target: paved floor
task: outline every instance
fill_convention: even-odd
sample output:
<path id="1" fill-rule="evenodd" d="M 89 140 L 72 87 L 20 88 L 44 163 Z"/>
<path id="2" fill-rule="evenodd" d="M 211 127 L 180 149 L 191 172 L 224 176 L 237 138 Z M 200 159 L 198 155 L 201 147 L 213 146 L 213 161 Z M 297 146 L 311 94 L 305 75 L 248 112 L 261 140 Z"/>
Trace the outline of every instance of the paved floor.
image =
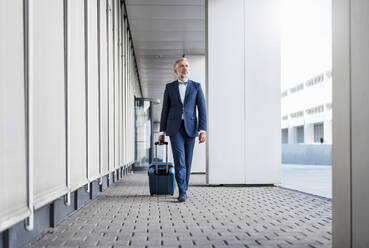
<path id="1" fill-rule="evenodd" d="M 282 182 L 281 186 L 288 188 L 293 189 L 328 198 L 332 198 L 332 165 L 306 165 L 286 164 L 282 164 Z"/>
<path id="2" fill-rule="evenodd" d="M 257 247 L 298 248 L 331 247 L 331 201 L 300 193 L 276 187 L 216 187 L 203 185 L 203 176 L 193 175 L 191 179 L 192 184 L 189 189 L 189 199 L 184 203 L 180 203 L 172 196 L 149 196 L 147 174 L 142 172 L 130 175 L 108 189 L 67 218 L 55 228 L 41 238 L 32 247 L 178 247 L 244 247 L 252 248 Z"/>

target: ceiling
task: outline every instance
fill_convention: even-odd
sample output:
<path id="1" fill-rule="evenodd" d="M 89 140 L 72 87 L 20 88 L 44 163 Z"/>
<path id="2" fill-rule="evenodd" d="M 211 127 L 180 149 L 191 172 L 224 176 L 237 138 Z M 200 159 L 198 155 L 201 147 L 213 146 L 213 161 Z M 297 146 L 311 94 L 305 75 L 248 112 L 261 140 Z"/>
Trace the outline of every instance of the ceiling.
<path id="1" fill-rule="evenodd" d="M 143 97 L 158 99 L 162 102 L 163 93 L 166 83 L 173 81 L 176 78 L 172 68 L 175 60 L 185 55 L 205 55 L 205 0 L 126 0 L 126 5 L 135 51 L 141 82 Z M 161 104 L 154 106 L 153 121 L 160 121 Z"/>

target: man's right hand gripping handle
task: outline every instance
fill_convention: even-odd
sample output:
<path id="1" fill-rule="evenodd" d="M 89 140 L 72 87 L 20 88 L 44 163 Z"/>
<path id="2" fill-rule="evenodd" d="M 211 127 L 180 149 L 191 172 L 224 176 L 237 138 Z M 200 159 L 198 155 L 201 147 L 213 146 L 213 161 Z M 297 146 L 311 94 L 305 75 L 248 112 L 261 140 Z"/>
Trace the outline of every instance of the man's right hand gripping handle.
<path id="1" fill-rule="evenodd" d="M 165 135 L 159 135 L 158 141 L 159 145 L 160 145 L 164 144 L 165 140 Z"/>

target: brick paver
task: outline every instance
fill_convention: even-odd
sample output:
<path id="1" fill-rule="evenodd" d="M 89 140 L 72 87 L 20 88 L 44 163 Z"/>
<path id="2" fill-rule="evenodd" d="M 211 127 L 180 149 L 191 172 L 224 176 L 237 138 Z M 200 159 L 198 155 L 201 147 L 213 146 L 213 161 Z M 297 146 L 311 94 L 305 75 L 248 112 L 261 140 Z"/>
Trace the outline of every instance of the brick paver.
<path id="1" fill-rule="evenodd" d="M 331 201 L 305 194 L 276 187 L 218 187 L 201 185 L 202 175 L 192 175 L 188 194 L 190 198 L 184 203 L 178 203 L 174 196 L 150 196 L 148 186 L 147 174 L 142 172 L 128 175 L 74 213 L 30 247 L 182 247 L 241 247 L 252 248 L 256 247 L 277 248 L 312 248 L 331 247 L 332 240 L 331 227 Z"/>

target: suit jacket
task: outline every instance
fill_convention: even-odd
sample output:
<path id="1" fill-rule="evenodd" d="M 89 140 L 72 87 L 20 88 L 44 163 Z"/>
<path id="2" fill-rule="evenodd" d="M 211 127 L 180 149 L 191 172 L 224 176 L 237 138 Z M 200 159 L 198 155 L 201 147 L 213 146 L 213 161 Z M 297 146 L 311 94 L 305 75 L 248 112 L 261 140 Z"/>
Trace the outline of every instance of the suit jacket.
<path id="1" fill-rule="evenodd" d="M 162 110 L 161 114 L 160 129 L 161 132 L 165 131 L 167 136 L 174 136 L 178 131 L 181 124 L 182 115 L 183 113 L 185 129 L 189 137 L 194 137 L 198 136 L 198 131 L 202 130 L 206 131 L 206 108 L 204 95 L 200 83 L 188 80 L 188 83 L 185 94 L 184 103 L 182 103 L 179 92 L 178 81 L 175 81 L 167 84 L 164 93 Z M 198 110 L 198 119 L 196 115 L 196 105 Z"/>

